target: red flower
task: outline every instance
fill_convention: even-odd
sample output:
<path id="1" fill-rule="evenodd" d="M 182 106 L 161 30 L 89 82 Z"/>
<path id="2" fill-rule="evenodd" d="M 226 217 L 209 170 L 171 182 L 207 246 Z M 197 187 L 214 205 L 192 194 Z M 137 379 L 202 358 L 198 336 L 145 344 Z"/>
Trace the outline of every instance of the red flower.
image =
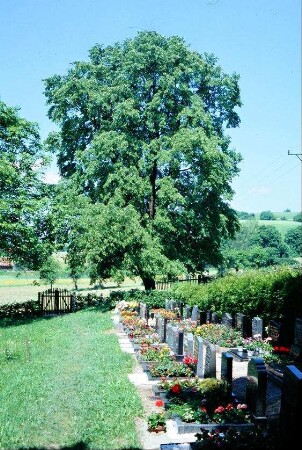
<path id="1" fill-rule="evenodd" d="M 225 408 L 228 412 L 229 411 L 233 409 L 233 404 L 229 403 Z"/>
<path id="2" fill-rule="evenodd" d="M 180 385 L 178 384 L 176 384 L 171 387 L 171 391 L 176 394 L 180 393 L 181 389 Z"/>
<path id="3" fill-rule="evenodd" d="M 156 399 L 155 406 L 160 407 L 164 406 L 164 404 L 163 400 L 159 400 L 161 399 L 157 400 Z"/>
<path id="4" fill-rule="evenodd" d="M 280 347 L 279 351 L 281 352 L 285 352 L 286 353 L 290 351 L 291 350 L 287 347 L 281 346 Z"/>
<path id="5" fill-rule="evenodd" d="M 207 411 L 206 407 L 202 406 L 200 406 L 199 409 L 203 412 L 207 413 Z"/>
<path id="6" fill-rule="evenodd" d="M 216 408 L 214 412 L 215 413 L 223 413 L 224 411 L 224 407 L 220 406 Z"/>

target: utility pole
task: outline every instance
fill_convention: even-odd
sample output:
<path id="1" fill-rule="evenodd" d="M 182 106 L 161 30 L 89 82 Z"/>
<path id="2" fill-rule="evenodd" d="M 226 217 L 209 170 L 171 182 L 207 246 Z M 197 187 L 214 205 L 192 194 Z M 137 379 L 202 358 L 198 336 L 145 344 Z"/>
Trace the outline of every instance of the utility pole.
<path id="1" fill-rule="evenodd" d="M 302 161 L 301 157 L 302 155 L 301 153 L 290 153 L 290 150 L 288 150 L 288 155 L 293 156 L 297 156 L 300 161 Z"/>

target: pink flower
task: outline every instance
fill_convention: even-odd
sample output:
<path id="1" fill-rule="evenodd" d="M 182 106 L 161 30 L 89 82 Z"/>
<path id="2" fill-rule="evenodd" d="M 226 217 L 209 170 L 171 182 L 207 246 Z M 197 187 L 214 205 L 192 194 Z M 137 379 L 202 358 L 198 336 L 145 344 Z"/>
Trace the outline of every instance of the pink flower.
<path id="1" fill-rule="evenodd" d="M 237 407 L 238 411 L 239 410 L 247 409 L 247 405 L 245 404 L 238 404 Z"/>

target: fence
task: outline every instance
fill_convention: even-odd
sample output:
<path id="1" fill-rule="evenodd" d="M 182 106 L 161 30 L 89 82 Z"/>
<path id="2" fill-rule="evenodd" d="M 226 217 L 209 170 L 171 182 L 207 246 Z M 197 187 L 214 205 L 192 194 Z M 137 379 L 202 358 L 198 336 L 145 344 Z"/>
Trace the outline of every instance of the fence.
<path id="1" fill-rule="evenodd" d="M 75 296 L 66 289 L 61 289 L 55 288 L 57 289 L 49 289 L 43 292 L 38 292 L 38 299 L 41 310 L 44 315 L 49 315 L 63 313 L 71 312 L 75 310 Z"/>
<path id="2" fill-rule="evenodd" d="M 155 285 L 156 290 L 167 290 L 171 288 L 173 284 L 177 283 L 181 283 L 184 282 L 198 284 L 205 283 L 209 281 L 210 277 L 203 275 L 199 275 L 196 277 L 182 279 L 178 279 L 167 281 L 156 281 L 156 287 Z"/>

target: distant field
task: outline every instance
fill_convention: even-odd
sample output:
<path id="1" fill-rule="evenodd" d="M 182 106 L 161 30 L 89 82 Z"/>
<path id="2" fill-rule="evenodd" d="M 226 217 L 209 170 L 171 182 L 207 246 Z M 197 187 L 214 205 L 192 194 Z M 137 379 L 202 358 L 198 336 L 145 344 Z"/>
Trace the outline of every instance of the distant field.
<path id="1" fill-rule="evenodd" d="M 258 224 L 267 226 L 265 225 L 275 226 L 280 233 L 284 237 L 287 231 L 295 228 L 300 227 L 302 232 L 302 223 L 290 220 L 262 220 L 256 219 Z M 247 223 L 252 222 L 249 220 L 240 220 L 240 223 Z"/>
<path id="2" fill-rule="evenodd" d="M 280 220 L 284 217 L 287 221 L 293 221 L 293 217 L 300 213 L 298 212 L 274 212 L 272 211 L 273 215 L 274 214 L 276 221 Z M 255 213 L 256 220 L 257 219 L 259 219 L 261 213 Z M 298 222 L 293 222 L 296 223 Z"/>
<path id="3" fill-rule="evenodd" d="M 18 277 L 16 272 L 0 272 L 0 304 L 5 304 L 15 302 L 22 302 L 30 300 L 36 300 L 38 297 L 38 292 L 48 289 L 50 286 L 42 283 L 36 273 L 32 272 L 24 273 Z M 78 293 L 97 293 L 106 296 L 114 289 L 126 290 L 135 289 L 143 289 L 143 286 L 140 280 L 136 279 L 135 280 L 127 279 L 119 286 L 112 281 L 108 281 L 101 286 L 90 286 L 88 278 L 83 278 L 78 281 Z M 74 288 L 71 278 L 61 278 L 56 281 L 54 287 L 65 288 L 72 291 Z M 40 283 L 39 287 L 33 284 L 34 280 Z"/>

